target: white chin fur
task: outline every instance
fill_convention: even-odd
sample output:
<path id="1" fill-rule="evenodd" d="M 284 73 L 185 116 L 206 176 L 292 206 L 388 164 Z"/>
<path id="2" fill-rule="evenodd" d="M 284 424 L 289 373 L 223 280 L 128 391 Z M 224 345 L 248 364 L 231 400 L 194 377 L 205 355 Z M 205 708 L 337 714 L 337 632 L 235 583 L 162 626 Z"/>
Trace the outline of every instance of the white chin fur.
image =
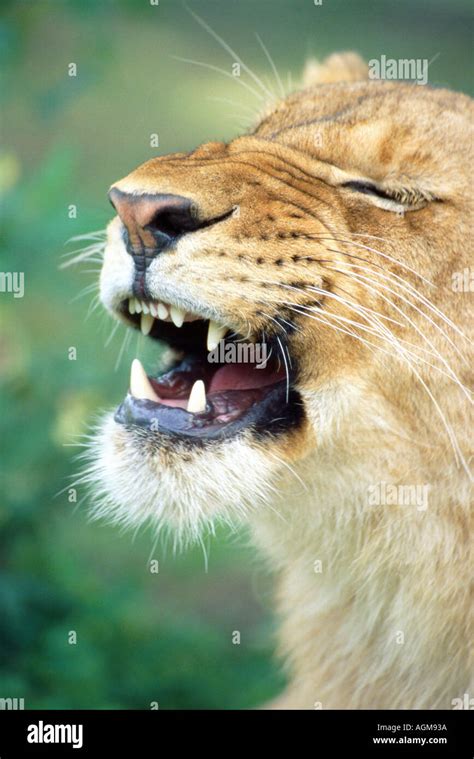
<path id="1" fill-rule="evenodd" d="M 250 444 L 245 438 L 227 441 L 207 447 L 184 448 L 175 444 L 172 450 L 157 443 L 151 451 L 150 433 L 143 433 L 143 439 L 115 421 L 110 413 L 103 420 L 92 441 L 87 458 L 91 462 L 80 481 L 90 486 L 94 500 L 93 516 L 129 527 L 136 527 L 148 523 L 171 532 L 176 543 L 186 544 L 200 539 L 201 535 L 220 522 L 235 525 L 247 518 L 253 510 L 268 506 L 271 500 L 272 484 L 277 467 L 254 443 Z"/>

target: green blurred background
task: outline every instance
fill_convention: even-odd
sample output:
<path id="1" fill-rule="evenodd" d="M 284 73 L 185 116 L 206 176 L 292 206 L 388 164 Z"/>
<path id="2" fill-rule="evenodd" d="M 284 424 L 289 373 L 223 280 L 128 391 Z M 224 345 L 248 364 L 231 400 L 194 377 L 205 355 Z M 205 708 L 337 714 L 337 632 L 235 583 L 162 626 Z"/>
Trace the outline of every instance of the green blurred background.
<path id="1" fill-rule="evenodd" d="M 204 545 L 175 556 L 148 530 L 134 536 L 88 519 L 87 497 L 76 508 L 65 492 L 55 497 L 78 468 L 73 443 L 88 429 L 99 409 L 117 405 L 126 391 L 130 359 L 144 350 L 140 338 L 133 337 L 116 367 L 125 332 L 122 326 L 107 344 L 113 323 L 100 309 L 92 310 L 98 263 L 60 270 L 61 256 L 75 247 L 64 243 L 73 236 L 104 228 L 112 213 L 105 194 L 110 184 L 153 155 L 190 148 L 208 139 L 228 139 L 237 134 L 259 102 L 243 85 L 213 70 L 177 61 L 174 56 L 195 59 L 231 72 L 233 60 L 196 21 L 181 2 L 162 0 L 155 7 L 147 0 L 100 0 L 4 2 L 0 28 L 0 53 L 2 112 L 0 166 L 2 271 L 25 272 L 25 298 L 0 293 L 0 360 L 3 490 L 0 506 L 0 697 L 24 698 L 26 708 L 148 708 L 156 700 L 162 708 L 249 708 L 274 696 L 285 682 L 272 656 L 274 645 L 270 579 L 247 543 L 247 535 L 221 533 Z M 366 57 L 436 58 L 430 69 L 430 84 L 449 86 L 473 94 L 470 0 L 326 1 L 317 7 L 312 0 L 205 0 L 189 2 L 265 81 L 272 84 L 272 72 L 254 33 L 261 36 L 285 82 L 288 74 L 296 81 L 308 55 L 322 56 L 337 49 L 356 49 Z M 150 573 L 149 559 L 159 560 L 159 574 Z M 152 133 L 159 134 L 160 149 L 149 147 Z M 68 77 L 68 63 L 77 63 L 77 77 Z M 68 347 L 77 347 L 77 361 L 68 360 Z M 232 644 L 232 631 L 241 631 L 241 645 Z M 68 644 L 68 631 L 77 631 L 77 645 Z M 69 219 L 68 208 L 77 206 L 77 218 Z M 253 84 L 243 71 L 241 81 Z"/>

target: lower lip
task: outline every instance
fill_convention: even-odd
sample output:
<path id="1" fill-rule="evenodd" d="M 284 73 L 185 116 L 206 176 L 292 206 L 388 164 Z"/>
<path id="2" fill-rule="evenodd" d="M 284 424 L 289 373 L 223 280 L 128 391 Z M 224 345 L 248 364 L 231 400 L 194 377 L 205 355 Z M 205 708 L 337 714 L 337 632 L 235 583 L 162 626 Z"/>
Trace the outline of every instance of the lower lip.
<path id="1" fill-rule="evenodd" d="M 201 414 L 192 414 L 181 408 L 167 406 L 147 400 L 138 399 L 128 394 L 116 412 L 115 421 L 127 427 L 134 427 L 147 430 L 151 434 L 160 434 L 197 443 L 209 440 L 221 440 L 231 437 L 248 428 L 252 428 L 255 432 L 273 434 L 288 428 L 301 419 L 303 412 L 301 401 L 298 393 L 291 388 L 287 399 L 286 382 L 280 382 L 267 390 L 261 399 L 252 405 L 232 422 L 217 422 L 205 412 Z"/>

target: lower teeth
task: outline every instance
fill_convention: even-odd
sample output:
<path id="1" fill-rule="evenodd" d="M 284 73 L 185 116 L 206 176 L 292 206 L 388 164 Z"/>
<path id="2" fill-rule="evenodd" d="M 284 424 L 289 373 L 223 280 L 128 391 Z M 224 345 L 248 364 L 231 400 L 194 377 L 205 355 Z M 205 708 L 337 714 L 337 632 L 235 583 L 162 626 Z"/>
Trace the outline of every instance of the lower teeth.
<path id="1" fill-rule="evenodd" d="M 140 400 L 149 400 L 160 404 L 160 399 L 153 388 L 143 367 L 139 359 L 134 359 L 131 366 L 130 385 L 130 392 L 132 396 Z M 203 413 L 206 409 L 206 395 L 204 382 L 197 379 L 194 383 L 190 393 L 187 405 L 187 411 L 191 413 Z"/>
<path id="2" fill-rule="evenodd" d="M 193 385 L 189 398 L 187 406 L 187 411 L 191 413 L 201 413 L 205 411 L 206 407 L 206 396 L 204 382 L 201 380 L 196 380 Z"/>

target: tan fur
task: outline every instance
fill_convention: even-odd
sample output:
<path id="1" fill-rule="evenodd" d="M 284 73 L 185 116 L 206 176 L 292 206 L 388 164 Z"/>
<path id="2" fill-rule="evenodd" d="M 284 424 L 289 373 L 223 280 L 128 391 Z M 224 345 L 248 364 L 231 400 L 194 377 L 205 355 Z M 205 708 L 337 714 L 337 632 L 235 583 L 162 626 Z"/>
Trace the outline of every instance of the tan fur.
<path id="1" fill-rule="evenodd" d="M 324 84 L 331 84 L 337 82 L 352 82 L 367 79 L 368 73 L 368 66 L 360 57 L 357 53 L 334 53 L 321 63 L 313 59 L 308 60 L 303 73 L 302 82 L 303 88 L 307 88 L 315 85 Z"/>
<path id="2" fill-rule="evenodd" d="M 160 436 L 131 433 L 107 418 L 97 438 L 90 477 L 99 494 L 99 513 L 133 525 L 149 520 L 172 530 L 180 540 L 194 539 L 217 522 L 247 523 L 276 576 L 280 648 L 291 680 L 287 692 L 274 705 L 281 708 L 452 708 L 453 700 L 473 691 L 470 640 L 469 467 L 472 424 L 469 399 L 469 343 L 441 313 L 467 334 L 472 293 L 452 291 L 452 275 L 472 266 L 469 250 L 472 233 L 472 101 L 464 95 L 408 84 L 361 81 L 367 67 L 357 56 L 341 54 L 307 68 L 304 89 L 277 103 L 261 120 L 253 132 L 227 143 L 209 143 L 188 154 L 176 154 L 151 160 L 114 185 L 125 191 L 175 193 L 195 200 L 202 218 L 216 217 L 234 206 L 240 210 L 224 223 L 182 237 L 172 254 L 158 256 L 150 268 L 149 287 L 153 297 L 222 321 L 243 334 L 275 329 L 272 319 L 283 313 L 298 326 L 289 337 L 290 353 L 299 369 L 297 387 L 304 401 L 306 422 L 296 433 L 261 443 L 248 432 L 239 439 L 190 451 Z M 103 304 L 112 311 L 130 294 L 131 261 L 119 237 L 117 218 L 111 223 L 101 280 Z M 371 504 L 368 495 L 378 483 L 424 488 L 429 494 L 426 510 L 415 504 Z M 352 180 L 375 183 L 388 197 L 364 194 L 341 185 Z M 285 310 L 290 301 L 298 312 Z"/>

